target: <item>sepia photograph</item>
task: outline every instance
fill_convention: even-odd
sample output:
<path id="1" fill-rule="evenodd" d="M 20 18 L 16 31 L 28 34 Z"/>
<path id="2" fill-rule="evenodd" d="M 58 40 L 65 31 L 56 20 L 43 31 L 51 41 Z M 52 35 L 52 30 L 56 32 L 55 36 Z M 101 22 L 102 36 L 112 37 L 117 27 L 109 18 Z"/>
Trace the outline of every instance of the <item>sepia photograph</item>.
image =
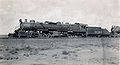
<path id="1" fill-rule="evenodd" d="M 120 43 L 120 1 L 118 0 L 0 0 L 0 65 L 119 65 L 120 59 L 119 60 L 120 51 L 119 53 L 120 47 L 119 49 Z"/>

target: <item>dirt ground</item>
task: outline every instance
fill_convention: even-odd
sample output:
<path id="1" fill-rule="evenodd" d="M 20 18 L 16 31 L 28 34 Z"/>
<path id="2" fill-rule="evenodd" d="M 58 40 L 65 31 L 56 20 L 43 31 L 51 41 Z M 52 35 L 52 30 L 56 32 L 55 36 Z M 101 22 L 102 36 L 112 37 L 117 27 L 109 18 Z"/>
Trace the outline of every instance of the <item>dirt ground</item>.
<path id="1" fill-rule="evenodd" d="M 0 65 L 119 65 L 119 50 L 120 38 L 53 38 L 49 39 L 0 39 Z"/>

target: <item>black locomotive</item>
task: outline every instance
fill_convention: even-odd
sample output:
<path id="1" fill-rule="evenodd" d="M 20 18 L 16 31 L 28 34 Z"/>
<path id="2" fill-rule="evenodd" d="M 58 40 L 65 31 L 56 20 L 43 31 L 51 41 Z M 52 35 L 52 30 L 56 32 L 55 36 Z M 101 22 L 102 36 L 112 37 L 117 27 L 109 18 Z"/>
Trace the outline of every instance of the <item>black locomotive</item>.
<path id="1" fill-rule="evenodd" d="M 19 38 L 23 37 L 28 38 L 32 38 L 39 37 L 37 38 L 42 37 L 110 37 L 110 33 L 107 29 L 103 29 L 100 27 L 90 27 L 86 24 L 77 23 L 73 24 L 66 23 L 64 24 L 60 22 L 56 22 L 56 23 L 48 21 L 43 22 L 45 23 L 35 22 L 35 20 L 30 20 L 30 22 L 26 21 L 28 20 L 26 18 L 24 23 L 21 18 L 20 20 L 19 20 L 20 24 L 20 27 L 13 32 L 15 33 L 9 33 L 8 36 L 11 37 Z"/>

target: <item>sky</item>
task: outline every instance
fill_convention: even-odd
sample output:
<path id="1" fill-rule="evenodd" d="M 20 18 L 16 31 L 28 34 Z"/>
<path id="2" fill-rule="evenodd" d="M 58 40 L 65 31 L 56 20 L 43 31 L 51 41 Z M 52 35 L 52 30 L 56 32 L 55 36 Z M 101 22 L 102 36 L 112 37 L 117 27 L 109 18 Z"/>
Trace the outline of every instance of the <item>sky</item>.
<path id="1" fill-rule="evenodd" d="M 0 0 L 0 35 L 3 35 L 14 32 L 15 29 L 19 27 L 19 19 L 23 19 L 24 22 L 24 19 L 29 19 L 27 20 L 33 19 L 40 22 L 49 21 L 57 22 L 57 21 L 73 23 L 77 22 L 80 23 L 88 24 L 90 26 L 101 26 L 103 28 L 107 28 L 110 32 L 110 29 L 112 25 L 116 25 L 120 26 L 120 20 L 119 22 L 120 17 L 120 13 L 119 11 L 120 5 L 120 1 L 118 0 Z"/>

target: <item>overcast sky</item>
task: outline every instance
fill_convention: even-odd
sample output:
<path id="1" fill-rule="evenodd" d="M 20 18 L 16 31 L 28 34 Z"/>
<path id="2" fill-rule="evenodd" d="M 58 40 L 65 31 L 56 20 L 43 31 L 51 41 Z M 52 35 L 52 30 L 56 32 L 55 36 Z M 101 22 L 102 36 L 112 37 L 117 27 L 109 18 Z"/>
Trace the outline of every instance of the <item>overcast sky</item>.
<path id="1" fill-rule="evenodd" d="M 25 18 L 30 19 L 36 19 L 34 20 L 42 22 L 47 20 L 48 21 L 55 21 L 68 22 L 72 23 L 76 22 L 83 23 L 87 24 L 91 26 L 100 26 L 104 28 L 110 29 L 112 25 L 120 25 L 120 21 L 119 20 L 120 16 L 119 9 L 119 0 L 0 0 L 0 34 L 8 34 L 9 32 L 13 32 L 18 25 L 19 27 L 19 21 L 18 21 L 20 18 L 25 19 Z"/>

